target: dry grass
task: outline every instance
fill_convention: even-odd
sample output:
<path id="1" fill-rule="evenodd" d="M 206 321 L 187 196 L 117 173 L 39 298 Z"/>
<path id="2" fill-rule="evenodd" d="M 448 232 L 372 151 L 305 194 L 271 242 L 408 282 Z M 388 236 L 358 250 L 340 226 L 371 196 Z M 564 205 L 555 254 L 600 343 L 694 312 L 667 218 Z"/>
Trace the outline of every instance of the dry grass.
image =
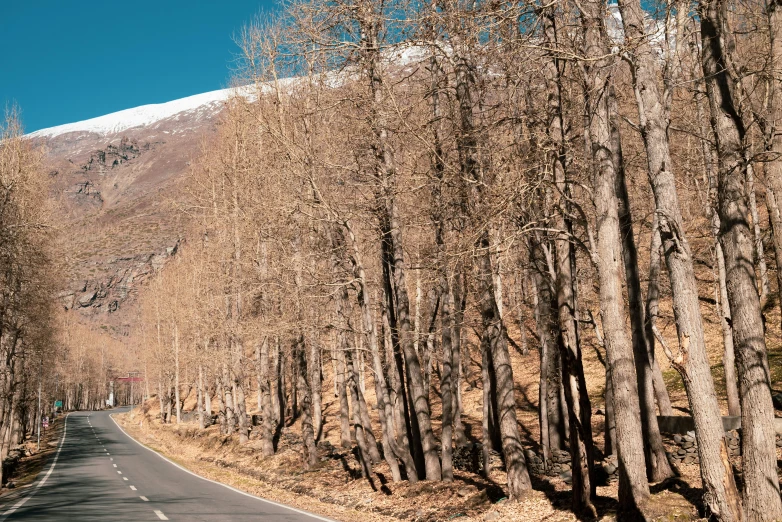
<path id="1" fill-rule="evenodd" d="M 15 497 L 20 492 L 31 486 L 52 455 L 56 452 L 58 442 L 62 435 L 64 417 L 58 417 L 52 423 L 50 428 L 41 434 L 41 450 L 37 451 L 37 440 L 34 436 L 27 440 L 23 445 L 30 455 L 22 458 L 10 476 L 4 477 L 6 484 L 0 491 L 0 500 L 9 495 Z M 13 488 L 8 488 L 8 484 L 13 484 Z"/>
<path id="2" fill-rule="evenodd" d="M 196 472 L 268 498 L 341 520 L 365 519 L 370 512 L 373 520 L 388 518 L 420 521 L 451 520 L 577 520 L 570 510 L 571 487 L 558 477 L 534 477 L 534 492 L 520 502 L 506 502 L 504 489 L 507 478 L 502 470 L 493 470 L 490 481 L 476 474 L 458 471 L 454 483 L 421 483 L 411 486 L 405 481 L 396 485 L 390 481 L 390 473 L 385 463 L 375 467 L 377 475 L 373 485 L 361 478 L 359 465 L 353 454 L 339 448 L 338 406 L 326 364 L 326 381 L 323 385 L 324 430 L 320 447 L 322 459 L 316 469 L 305 473 L 299 438 L 299 424 L 295 423 L 283 430 L 277 454 L 267 460 L 261 457 L 260 441 L 252 434 L 249 444 L 240 447 L 234 439 L 220 434 L 217 425 L 200 431 L 195 424 L 163 425 L 158 421 L 159 403 L 155 398 L 131 413 L 118 416 L 119 421 L 132 435 Z M 654 495 L 648 509 L 655 520 L 693 520 L 699 518 L 696 506 L 700 497 L 700 483 L 698 466 L 681 466 L 681 477 L 668 483 L 653 486 Z M 525 447 L 538 450 L 539 426 L 537 416 L 538 356 L 534 351 L 525 356 L 514 352 L 513 365 L 517 388 L 518 416 Z M 480 437 L 482 392 L 479 380 L 480 374 L 473 363 L 465 376 L 464 409 L 463 418 L 470 438 Z M 586 366 L 594 408 L 601 406 L 604 376 L 596 355 L 587 355 Z M 609 520 L 616 518 L 617 484 L 598 487 L 597 507 L 601 518 Z M 604 416 L 593 415 L 593 426 L 596 446 L 602 449 Z M 432 404 L 435 433 L 439 437 L 440 399 L 433 391 Z M 374 405 L 373 382 L 367 376 L 366 395 L 371 411 Z M 194 392 L 185 398 L 185 411 L 192 411 L 195 407 Z M 674 394 L 674 404 L 686 405 L 684 394 Z M 475 344 L 465 350 L 475 360 Z M 433 389 L 438 389 L 435 371 Z M 247 397 L 250 405 L 255 402 L 254 397 Z"/>

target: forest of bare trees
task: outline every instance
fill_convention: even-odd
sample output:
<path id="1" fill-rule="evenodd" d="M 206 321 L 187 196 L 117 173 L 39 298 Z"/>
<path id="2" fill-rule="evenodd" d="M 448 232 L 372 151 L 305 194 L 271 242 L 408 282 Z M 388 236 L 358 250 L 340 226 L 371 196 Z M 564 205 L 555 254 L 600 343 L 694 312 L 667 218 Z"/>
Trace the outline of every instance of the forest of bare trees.
<path id="1" fill-rule="evenodd" d="M 45 151 L 24 136 L 19 108 L 10 107 L 0 125 L 0 321 L 0 461 L 0 480 L 4 485 L 9 478 L 3 475 L 9 466 L 5 458 L 25 440 L 40 436 L 43 417 L 53 418 L 56 410 L 101 409 L 114 391 L 114 403 L 131 403 L 131 391 L 127 385 L 113 386 L 110 381 L 116 372 L 137 367 L 136 350 L 105 332 L 98 331 L 63 313 L 59 299 L 63 276 L 63 264 L 58 255 L 62 248 L 55 207 L 50 198 L 50 177 L 45 168 Z M 55 400 L 63 404 L 55 409 Z"/>
<path id="2" fill-rule="evenodd" d="M 0 427 L 0 455 L 5 459 L 10 447 L 22 442 L 27 434 L 35 431 L 39 418 L 38 402 L 41 388 L 45 384 L 47 392 L 54 390 L 53 377 L 56 370 L 51 364 L 56 346 L 57 324 L 53 296 L 56 286 L 54 264 L 51 257 L 53 237 L 47 203 L 47 180 L 42 168 L 42 153 L 24 139 L 18 109 L 8 109 L 0 126 L 0 281 Z"/>
<path id="3" fill-rule="evenodd" d="M 597 463 L 614 454 L 618 462 L 618 512 L 629 520 L 658 512 L 653 487 L 679 474 L 667 451 L 657 416 L 692 416 L 700 474 L 702 516 L 719 521 L 782 521 L 769 351 L 780 349 L 782 312 L 782 131 L 782 5 L 775 0 L 619 1 L 490 2 L 357 0 L 288 0 L 275 15 L 260 16 L 235 37 L 240 50 L 235 95 L 227 102 L 214 136 L 204 141 L 182 184 L 186 197 L 176 203 L 189 228 L 177 254 L 140 289 L 132 348 L 55 317 L 50 303 L 53 268 L 39 153 L 23 140 L 15 119 L 10 119 L 0 142 L 0 261 L 2 265 L 0 443 L 8 444 L 36 422 L 32 403 L 39 380 L 68 400 L 67 409 L 103 407 L 109 368 L 134 367 L 145 374 L 137 398 L 153 399 L 162 423 L 184 423 L 187 412 L 202 430 L 212 425 L 241 444 L 260 439 L 263 457 L 275 455 L 282 430 L 294 425 L 300 430 L 301 467 L 316 468 L 327 423 L 336 427 L 342 447 L 353 450 L 363 480 L 379 487 L 378 468 L 394 481 L 455 481 L 454 455 L 464 447 L 479 448 L 482 472 L 489 478 L 500 454 L 504 492 L 511 501 L 522 500 L 536 487 L 527 452 L 535 449 L 547 470 L 556 452 L 569 451 L 573 513 L 596 518 Z M 520 419 L 520 369 L 534 359 L 536 427 Z M 731 459 L 722 421 L 722 415 L 741 416 L 741 459 Z M 476 387 L 482 391 L 478 414 L 468 412 L 463 395 Z M 684 390 L 675 414 L 669 392 L 673 382 Z M 56 346 L 63 347 L 54 366 L 41 363 Z M 323 402 L 332 395 L 338 409 L 326 412 Z"/>

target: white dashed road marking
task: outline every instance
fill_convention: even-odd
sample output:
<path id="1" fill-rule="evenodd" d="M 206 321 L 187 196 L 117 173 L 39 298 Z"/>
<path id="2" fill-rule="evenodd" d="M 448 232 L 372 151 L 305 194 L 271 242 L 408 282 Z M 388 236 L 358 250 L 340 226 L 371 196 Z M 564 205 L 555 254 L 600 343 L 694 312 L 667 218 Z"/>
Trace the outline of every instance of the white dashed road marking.
<path id="1" fill-rule="evenodd" d="M 121 475 L 123 473 L 121 471 L 117 471 L 117 473 Z"/>
<path id="2" fill-rule="evenodd" d="M 136 491 L 138 489 L 135 486 L 131 485 L 130 488 L 132 491 Z"/>
<path id="3" fill-rule="evenodd" d="M 159 510 L 154 510 L 155 514 L 157 515 L 160 520 L 168 520 L 168 518 Z"/>
<path id="4" fill-rule="evenodd" d="M 117 422 L 111 414 L 110 418 L 121 432 L 132 441 L 158 457 L 164 460 L 173 466 L 190 475 L 205 481 L 230 490 L 238 494 L 255 499 L 262 502 L 283 508 L 288 511 L 300 513 L 314 520 L 322 520 L 326 522 L 334 522 L 330 519 L 326 518 L 295 508 L 256 496 L 217 481 L 205 478 L 172 461 L 161 454 L 143 444 L 129 435 Z"/>
<path id="5" fill-rule="evenodd" d="M 123 477 L 123 480 L 128 481 L 128 478 L 127 477 Z"/>
<path id="6" fill-rule="evenodd" d="M 140 496 L 139 498 L 146 502 L 150 501 L 149 500 L 148 498 L 144 496 Z"/>

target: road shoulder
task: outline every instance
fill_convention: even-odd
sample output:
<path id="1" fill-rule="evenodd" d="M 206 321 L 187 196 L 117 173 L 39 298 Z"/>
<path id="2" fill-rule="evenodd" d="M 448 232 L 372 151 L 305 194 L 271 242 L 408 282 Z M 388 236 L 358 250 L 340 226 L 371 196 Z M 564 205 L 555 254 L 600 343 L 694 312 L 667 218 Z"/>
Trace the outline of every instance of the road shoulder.
<path id="1" fill-rule="evenodd" d="M 318 501 L 317 499 L 294 493 L 256 479 L 233 469 L 222 467 L 215 463 L 189 457 L 189 452 L 182 451 L 181 441 L 176 445 L 152 434 L 139 422 L 143 422 L 140 417 L 128 413 L 112 415 L 112 420 L 131 438 L 164 457 L 174 464 L 198 476 L 272 503 L 302 511 L 308 514 L 349 522 L 362 522 L 366 520 L 368 513 L 355 510 L 351 508 Z M 381 521 L 391 521 L 396 519 L 372 513 L 373 520 Z"/>

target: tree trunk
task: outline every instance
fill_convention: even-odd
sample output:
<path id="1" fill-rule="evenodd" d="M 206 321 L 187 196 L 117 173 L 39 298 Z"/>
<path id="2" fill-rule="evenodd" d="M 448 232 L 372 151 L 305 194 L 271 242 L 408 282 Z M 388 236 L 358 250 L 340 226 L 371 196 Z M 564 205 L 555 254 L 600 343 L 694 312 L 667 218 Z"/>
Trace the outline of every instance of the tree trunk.
<path id="1" fill-rule="evenodd" d="M 203 374 L 203 369 L 202 365 L 199 365 L 198 381 L 197 388 L 197 410 L 199 426 L 200 430 L 205 428 L 204 413 L 203 401 L 204 391 L 203 387 L 204 383 Z"/>
<path id="2" fill-rule="evenodd" d="M 744 512 L 748 520 L 782 520 L 782 507 L 776 468 L 776 453 L 773 421 L 774 412 L 770 391 L 770 382 L 763 324 L 752 259 L 753 253 L 752 237 L 747 220 L 748 211 L 745 181 L 746 164 L 744 150 L 745 128 L 735 106 L 736 80 L 728 65 L 732 34 L 726 28 L 727 4 L 721 0 L 701 0 L 699 10 L 702 41 L 702 64 L 711 112 L 711 122 L 718 153 L 718 209 L 720 220 L 720 242 L 724 252 L 728 295 L 734 335 L 742 415 L 742 465 L 744 473 Z M 740 517 L 740 501 L 735 491 L 729 491 L 730 507 L 726 507 L 726 516 Z"/>
<path id="3" fill-rule="evenodd" d="M 492 420 L 493 414 L 492 409 L 491 380 L 489 370 L 490 361 L 488 351 L 482 342 L 481 352 L 482 356 L 481 368 L 482 384 L 482 452 L 483 475 L 486 479 L 490 479 L 491 469 L 490 452 L 493 448 L 493 438 L 491 433 L 492 427 Z"/>
<path id="4" fill-rule="evenodd" d="M 673 415 L 670 399 L 660 368 L 655 355 L 655 348 L 656 340 L 654 334 L 659 307 L 659 276 L 661 268 L 661 257 L 660 253 L 661 239 L 659 232 L 657 214 L 654 214 L 651 237 L 650 254 L 649 277 L 645 313 L 645 334 L 650 357 L 652 357 L 652 371 L 654 392 L 660 415 L 665 416 Z"/>
<path id="5" fill-rule="evenodd" d="M 232 435 L 235 428 L 235 412 L 234 397 L 232 391 L 232 383 L 230 378 L 227 364 L 223 362 L 222 371 L 222 383 L 225 413 L 225 427 L 227 435 Z"/>
<path id="6" fill-rule="evenodd" d="M 463 375 L 461 334 L 466 305 L 467 289 L 464 283 L 464 275 L 463 268 L 460 263 L 456 268 L 452 287 L 453 297 L 452 348 L 453 372 L 453 394 L 453 414 L 454 436 L 457 447 L 461 447 L 467 444 L 467 440 L 461 414 L 463 410 L 462 402 L 461 385 Z"/>
<path id="7" fill-rule="evenodd" d="M 440 101 L 440 90 L 445 78 L 440 67 L 437 48 L 432 48 L 431 65 L 431 91 L 430 96 L 432 112 L 433 148 L 431 163 L 436 180 L 432 192 L 434 203 L 433 220 L 435 228 L 435 239 L 437 246 L 438 282 L 442 305 L 440 311 L 442 358 L 442 372 L 440 376 L 440 384 L 442 411 L 441 451 L 442 476 L 445 481 L 453 481 L 453 412 L 454 407 L 453 384 L 455 380 L 453 374 L 453 324 L 452 310 L 453 298 L 449 276 L 445 238 L 446 232 L 444 218 L 442 190 L 445 179 L 445 171 L 442 129 L 442 113 Z M 435 314 L 433 310 L 432 327 L 435 323 Z M 437 6 L 433 4 L 435 16 Z"/>
<path id="8" fill-rule="evenodd" d="M 550 7 L 541 11 L 545 41 L 551 50 L 545 60 L 548 122 L 547 134 L 553 149 L 549 159 L 557 189 L 557 197 L 560 208 L 555 215 L 555 227 L 561 231 L 555 243 L 556 253 L 556 273 L 555 288 L 562 382 L 568 414 L 568 418 L 573 488 L 573 509 L 578 514 L 588 513 L 593 516 L 597 514 L 591 500 L 595 493 L 591 423 L 591 406 L 587 392 L 576 318 L 576 300 L 574 274 L 574 254 L 571 243 L 572 224 L 565 214 L 569 208 L 570 187 L 566 168 L 567 162 L 559 60 L 556 50 L 559 45 L 559 36 L 556 24 L 556 7 Z"/>
<path id="9" fill-rule="evenodd" d="M 277 429 L 281 429 L 285 424 L 285 417 L 287 409 L 286 402 L 286 380 L 285 365 L 282 346 L 282 339 L 278 337 L 276 344 L 275 354 L 276 394 L 276 407 Z"/>
<path id="10" fill-rule="evenodd" d="M 769 283 L 763 241 L 763 234 L 761 230 L 756 198 L 756 194 L 754 182 L 754 168 L 751 161 L 747 160 L 746 169 L 746 190 L 748 197 L 749 208 L 752 221 L 755 262 L 757 264 L 760 281 L 760 300 L 761 314 L 768 299 L 769 289 Z"/>
<path id="11" fill-rule="evenodd" d="M 741 411 L 735 363 L 735 355 L 732 323 L 729 308 L 724 254 L 718 238 L 715 242 L 715 254 L 718 271 L 718 281 L 716 301 L 723 335 L 723 364 L 728 410 L 728 414 L 732 416 L 741 416 Z"/>
<path id="12" fill-rule="evenodd" d="M 442 369 L 440 383 L 442 406 L 442 434 L 441 438 L 442 452 L 442 463 L 443 481 L 453 481 L 453 404 L 453 380 L 452 323 L 451 308 L 453 300 L 447 273 L 442 272 L 440 281 L 442 298 L 441 317 L 441 342 L 443 354 L 442 359 Z"/>
<path id="13" fill-rule="evenodd" d="M 344 226 L 350 249 L 354 275 L 358 285 L 357 298 L 361 313 L 362 324 L 367 338 L 373 366 L 375 389 L 379 420 L 381 425 L 382 441 L 384 457 L 391 470 L 393 482 L 401 481 L 401 476 L 396 457 L 400 458 L 405 466 L 409 481 L 413 483 L 417 482 L 417 475 L 414 462 L 408 448 L 396 443 L 393 432 L 393 411 L 380 357 L 378 337 L 375 322 L 372 315 L 372 308 L 368 291 L 364 266 L 356 237 L 350 224 L 346 222 Z M 388 345 L 386 349 L 393 350 Z"/>
<path id="14" fill-rule="evenodd" d="M 268 340 L 264 337 L 263 341 L 255 344 L 255 377 L 256 381 L 255 383 L 258 388 L 258 411 L 263 410 L 263 386 L 261 382 L 261 372 L 264 370 L 261 370 L 261 351 L 263 350 L 260 346 L 264 343 L 268 343 Z M 267 353 L 270 348 L 266 347 Z"/>
<path id="15" fill-rule="evenodd" d="M 161 422 L 164 423 L 166 422 L 165 411 L 165 405 L 163 393 L 162 381 L 163 377 L 162 378 L 162 373 L 159 373 L 158 380 L 158 395 L 160 410 L 160 414 Z M 69 401 L 65 401 L 67 402 L 69 408 L 70 404 Z M 68 397 L 70 400 L 70 393 Z"/>
<path id="16" fill-rule="evenodd" d="M 625 270 L 632 331 L 633 351 L 637 376 L 643 438 L 648 479 L 654 482 L 659 482 L 673 475 L 662 440 L 655 411 L 653 375 L 654 345 L 647 345 L 645 317 L 629 199 L 624 172 L 624 162 L 615 96 L 611 95 L 609 110 L 612 114 L 611 131 L 617 171 L 617 192 L 619 204 L 619 215 L 623 246 L 623 258 Z M 639 118 L 647 156 L 649 177 L 653 188 L 661 184 L 660 175 L 670 163 L 667 135 L 668 115 L 656 86 L 659 60 L 648 41 L 644 24 L 644 16 L 640 0 L 624 0 L 619 3 L 626 38 L 635 44 L 632 50 L 635 60 L 631 63 Z M 678 208 L 675 191 L 671 205 L 658 204 L 657 210 L 667 213 L 673 205 Z"/>
<path id="17" fill-rule="evenodd" d="M 490 246 L 488 234 L 484 232 L 479 246 L 482 250 L 478 256 L 478 287 L 480 294 L 480 309 L 484 331 L 483 342 L 489 354 L 489 365 L 494 374 L 496 386 L 496 414 L 499 420 L 499 429 L 501 437 L 502 448 L 508 479 L 509 499 L 514 500 L 521 499 L 532 487 L 526 464 L 520 437 L 517 419 L 513 374 L 507 344 L 507 334 L 495 300 Z"/>
<path id="18" fill-rule="evenodd" d="M 289 364 L 287 365 L 290 369 L 290 412 L 291 414 L 290 421 L 291 426 L 296 421 L 299 415 L 298 388 L 298 366 L 295 360 L 295 354 L 290 360 Z"/>
<path id="19" fill-rule="evenodd" d="M 646 343 L 645 326 L 645 314 L 639 273 L 637 249 L 635 244 L 629 198 L 624 172 L 625 172 L 618 121 L 615 117 L 611 124 L 617 170 L 617 193 L 619 205 L 619 216 L 623 250 L 623 261 L 627 286 L 628 304 L 630 312 L 633 353 L 638 383 L 638 390 L 644 451 L 648 479 L 653 482 L 660 482 L 674 475 L 673 471 L 668 461 L 657 421 L 655 406 L 652 362 L 654 357 Z M 618 116 L 618 107 L 613 107 L 612 113 Z M 616 99 L 612 95 L 611 102 L 616 105 Z M 640 0 L 630 0 L 637 2 L 640 10 Z"/>
<path id="20" fill-rule="evenodd" d="M 384 115 L 385 89 L 380 67 L 381 60 L 379 43 L 382 27 L 382 17 L 375 12 L 376 7 L 369 2 L 363 2 L 356 11 L 357 21 L 361 29 L 361 61 L 372 97 L 371 106 L 375 161 L 375 176 L 379 185 L 378 199 L 381 215 L 381 231 L 387 249 L 386 254 L 391 256 L 389 265 L 396 301 L 396 321 L 398 329 L 398 341 L 404 356 L 407 389 L 417 421 L 417 429 L 413 428 L 412 436 L 420 441 L 427 480 L 441 480 L 441 471 L 437 448 L 432 428 L 430 411 L 423 383 L 423 377 L 418 356 L 415 352 L 412 328 L 410 322 L 410 305 L 406 282 L 406 272 L 401 223 L 396 193 L 396 170 L 393 151 Z"/>
<path id="21" fill-rule="evenodd" d="M 782 312 L 782 211 L 779 204 L 779 198 L 782 194 L 782 159 L 776 159 L 778 160 L 767 163 L 765 167 L 766 180 L 767 184 L 766 189 L 766 202 L 768 213 L 771 232 L 773 240 L 777 279 L 777 296 L 780 308 Z M 779 139 L 780 143 L 770 146 L 771 152 L 782 156 L 782 139 Z"/>
<path id="22" fill-rule="evenodd" d="M 179 352 L 179 348 L 178 327 L 175 323 L 174 328 L 174 341 L 175 363 L 175 390 L 176 412 L 177 424 L 181 424 L 181 413 L 180 390 L 180 383 Z"/>
<path id="23" fill-rule="evenodd" d="M 542 279 L 539 273 L 535 273 L 532 283 L 533 303 L 536 324 L 540 347 L 539 398 L 539 420 L 541 439 L 541 451 L 546 470 L 550 465 L 552 445 L 556 449 L 560 449 L 561 443 L 558 430 L 550 428 L 549 412 L 549 399 L 550 393 L 549 386 L 552 348 L 550 342 L 547 329 L 542 319 L 544 315 L 541 310 L 541 300 L 539 296 L 537 279 Z M 552 435 L 556 438 L 552 444 Z"/>
<path id="24" fill-rule="evenodd" d="M 317 450 L 315 440 L 315 435 L 311 413 L 312 409 L 312 404 L 309 386 L 307 379 L 308 374 L 305 350 L 305 344 L 303 335 L 299 335 L 298 339 L 294 348 L 296 361 L 298 366 L 297 379 L 298 395 L 300 402 L 301 424 L 305 466 L 309 469 L 316 465 L 318 461 Z"/>
<path id="25" fill-rule="evenodd" d="M 345 372 L 345 352 L 348 348 L 346 333 L 340 332 L 338 335 L 341 340 L 336 351 L 337 365 L 337 371 L 339 402 L 340 430 L 340 437 L 342 448 L 352 448 L 352 440 L 350 424 L 350 415 L 347 391 L 347 376 Z"/>
<path id="26" fill-rule="evenodd" d="M 596 217 L 596 251 L 594 255 L 599 283 L 599 299 L 606 350 L 606 362 L 611 368 L 611 383 L 616 423 L 616 443 L 619 462 L 619 510 L 629 513 L 639 513 L 651 493 L 646 476 L 637 381 L 631 338 L 626 330 L 627 315 L 622 294 L 622 245 L 616 187 L 619 177 L 624 175 L 616 164 L 616 145 L 611 126 L 614 120 L 612 99 L 613 94 L 609 79 L 603 76 L 611 60 L 604 25 L 605 5 L 598 0 L 590 0 L 583 4 L 581 19 L 584 31 L 585 56 L 595 61 L 585 64 L 586 78 L 588 135 L 593 171 L 593 193 Z"/>
<path id="27" fill-rule="evenodd" d="M 357 386 L 357 396 L 359 411 L 367 444 L 367 450 L 373 464 L 379 464 L 382 458 L 379 452 L 377 441 L 372 430 L 371 422 L 365 398 L 360 386 Z M 358 360 L 358 349 L 354 349 L 353 356 L 354 365 L 353 363 L 354 378 L 357 385 L 360 381 L 360 375 L 358 365 L 354 362 Z"/>
<path id="28" fill-rule="evenodd" d="M 310 344 L 310 359 L 309 374 L 311 398 L 314 436 L 316 444 L 320 440 L 322 429 L 323 420 L 322 405 L 322 395 L 321 390 L 322 386 L 321 375 L 321 363 L 320 348 L 314 335 Z"/>
<path id="29" fill-rule="evenodd" d="M 363 477 L 371 480 L 372 470 L 372 462 L 369 453 L 369 448 L 367 440 L 365 436 L 365 429 L 360 412 L 358 387 L 351 350 L 346 350 L 344 355 L 346 363 L 346 384 L 351 400 L 351 406 L 356 439 L 358 450 L 358 458 Z"/>
<path id="30" fill-rule="evenodd" d="M 261 427 L 261 435 L 262 453 L 264 457 L 268 457 L 274 454 L 274 443 L 273 439 L 274 431 L 274 416 L 272 404 L 272 396 L 269 377 L 269 371 L 268 338 L 264 338 L 263 342 L 260 344 L 259 365 L 259 385 L 260 389 L 262 422 Z"/>
<path id="31" fill-rule="evenodd" d="M 239 444 L 246 444 L 249 440 L 248 434 L 249 428 L 247 420 L 246 405 L 246 400 L 244 392 L 244 376 L 240 358 L 238 359 L 233 372 L 233 381 L 232 385 L 233 391 L 233 396 L 235 404 L 235 414 L 237 421 L 237 427 L 239 435 Z"/>
<path id="32" fill-rule="evenodd" d="M 398 341 L 391 324 L 395 324 L 395 320 L 391 322 L 394 317 L 391 294 L 392 288 L 387 263 L 384 263 L 384 297 L 381 312 L 390 388 L 390 398 L 393 414 L 393 425 L 396 441 L 403 453 L 407 452 L 413 460 L 414 467 L 407 469 L 408 480 L 417 481 L 419 463 L 415 460 L 415 456 L 411 451 L 411 425 L 407 403 L 405 389 L 402 382 L 403 368 L 403 361 L 398 348 Z M 414 480 L 409 477 L 415 475 Z"/>

